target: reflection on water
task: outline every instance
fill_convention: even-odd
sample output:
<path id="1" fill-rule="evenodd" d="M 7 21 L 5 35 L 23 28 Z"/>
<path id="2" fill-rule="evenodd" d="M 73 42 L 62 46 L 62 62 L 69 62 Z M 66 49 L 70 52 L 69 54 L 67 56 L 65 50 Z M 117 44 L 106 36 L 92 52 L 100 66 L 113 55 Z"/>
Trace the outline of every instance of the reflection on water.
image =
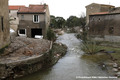
<path id="1" fill-rule="evenodd" d="M 100 69 L 97 65 L 90 62 L 85 61 L 80 58 L 83 53 L 80 49 L 81 41 L 77 39 L 74 35 L 75 34 L 65 34 L 61 36 L 60 36 L 57 41 L 58 42 L 62 42 L 62 43 L 67 45 L 68 47 L 68 51 L 66 55 L 61 59 L 59 60 L 57 64 L 52 67 L 48 69 L 39 71 L 30 75 L 17 79 L 15 80 L 114 80 L 112 79 L 91 79 L 93 78 L 89 79 L 84 79 L 76 78 L 76 76 L 81 77 L 85 76 L 89 77 L 94 76 L 104 76 L 108 77 L 109 75 L 104 71 Z"/>

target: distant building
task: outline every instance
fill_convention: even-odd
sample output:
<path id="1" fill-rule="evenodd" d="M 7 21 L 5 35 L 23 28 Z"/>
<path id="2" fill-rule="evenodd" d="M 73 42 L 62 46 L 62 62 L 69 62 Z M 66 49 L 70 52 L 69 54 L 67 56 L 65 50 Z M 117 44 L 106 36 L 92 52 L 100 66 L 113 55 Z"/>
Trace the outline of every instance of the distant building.
<path id="1" fill-rule="evenodd" d="M 22 7 L 26 7 L 23 5 L 18 5 L 20 6 L 16 5 L 10 5 L 9 7 L 9 11 L 10 23 L 10 28 L 11 28 L 16 31 L 17 31 L 18 26 L 19 22 L 19 20 L 17 14 L 18 10 Z"/>
<path id="2" fill-rule="evenodd" d="M 120 7 L 116 7 L 112 9 L 111 8 L 110 13 L 120 13 Z"/>
<path id="3" fill-rule="evenodd" d="M 18 33 L 20 36 L 24 36 L 28 37 L 33 38 L 37 35 L 38 37 L 38 35 L 43 36 L 45 37 L 47 32 L 48 26 L 49 28 L 50 20 L 50 16 L 49 9 L 48 5 L 44 4 L 42 5 L 29 5 L 29 7 L 21 7 L 18 11 L 19 24 L 18 27 Z"/>
<path id="4" fill-rule="evenodd" d="M 115 6 L 103 4 L 92 3 L 92 4 L 87 5 L 86 8 L 86 13 L 87 25 L 89 22 L 89 15 L 93 14 L 93 13 L 106 12 L 107 12 L 112 9 L 116 7 Z"/>
<path id="5" fill-rule="evenodd" d="M 8 4 L 8 0 L 0 0 L 0 48 L 2 48 L 6 46 L 10 43 L 10 33 L 9 30 L 10 32 L 9 23 L 9 13 Z"/>
<path id="6" fill-rule="evenodd" d="M 89 35 L 95 39 L 98 40 L 107 41 L 116 42 L 120 42 L 120 9 L 116 8 L 110 11 L 111 12 L 106 12 L 94 13 L 89 16 Z"/>

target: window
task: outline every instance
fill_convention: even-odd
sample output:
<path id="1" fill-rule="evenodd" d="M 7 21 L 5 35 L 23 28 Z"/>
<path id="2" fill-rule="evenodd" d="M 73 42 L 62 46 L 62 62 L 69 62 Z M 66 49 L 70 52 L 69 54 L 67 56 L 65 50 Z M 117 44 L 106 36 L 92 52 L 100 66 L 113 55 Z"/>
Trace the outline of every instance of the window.
<path id="1" fill-rule="evenodd" d="M 4 29 L 4 24 L 3 17 L 1 17 L 1 22 L 2 32 Z"/>
<path id="2" fill-rule="evenodd" d="M 20 29 L 18 32 L 19 36 L 26 36 L 26 29 Z"/>
<path id="3" fill-rule="evenodd" d="M 109 27 L 109 34 L 113 34 L 114 32 L 114 27 Z"/>
<path id="4" fill-rule="evenodd" d="M 24 20 L 24 15 L 21 15 L 21 20 Z"/>
<path id="5" fill-rule="evenodd" d="M 33 22 L 35 23 L 39 23 L 39 15 L 33 15 Z"/>
<path id="6" fill-rule="evenodd" d="M 21 34 L 25 34 L 25 29 L 20 29 L 19 32 Z"/>
<path id="7" fill-rule="evenodd" d="M 99 23 L 101 19 L 99 17 Z"/>

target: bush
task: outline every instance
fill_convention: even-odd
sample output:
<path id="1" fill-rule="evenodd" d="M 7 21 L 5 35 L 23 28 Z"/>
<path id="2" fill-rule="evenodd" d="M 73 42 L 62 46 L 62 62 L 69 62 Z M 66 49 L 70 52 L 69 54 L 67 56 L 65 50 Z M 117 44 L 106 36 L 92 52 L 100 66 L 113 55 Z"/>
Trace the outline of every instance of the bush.
<path id="1" fill-rule="evenodd" d="M 47 39 L 53 41 L 57 40 L 56 39 L 56 36 L 54 32 L 54 31 L 49 28 L 47 32 Z"/>
<path id="2" fill-rule="evenodd" d="M 81 50 L 82 50 L 87 54 L 92 54 L 90 55 L 97 53 L 99 50 L 100 52 L 100 49 L 96 44 L 95 42 L 86 42 L 85 44 L 84 42 L 81 48 Z"/>
<path id="3" fill-rule="evenodd" d="M 79 33 L 75 35 L 77 39 L 81 39 L 81 34 Z"/>
<path id="4" fill-rule="evenodd" d="M 6 45 L 6 46 L 0 49 L 0 55 L 4 53 L 6 47 L 7 49 L 8 45 Z"/>

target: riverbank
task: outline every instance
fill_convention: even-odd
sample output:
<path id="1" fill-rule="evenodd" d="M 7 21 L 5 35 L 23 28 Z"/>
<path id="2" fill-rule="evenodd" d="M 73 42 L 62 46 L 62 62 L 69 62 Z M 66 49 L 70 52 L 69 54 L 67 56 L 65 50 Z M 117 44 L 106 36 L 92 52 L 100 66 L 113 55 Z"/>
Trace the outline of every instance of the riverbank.
<path id="1" fill-rule="evenodd" d="M 105 77 L 109 77 L 110 75 L 104 71 L 99 68 L 98 65 L 97 65 L 92 62 L 85 60 L 81 59 L 82 54 L 83 56 L 83 51 L 82 51 L 80 46 L 82 42 L 83 41 L 81 41 L 75 37 L 75 34 L 71 33 L 66 33 L 62 35 L 57 38 L 56 42 L 59 42 L 64 44 L 67 45 L 68 49 L 67 50 L 67 54 L 58 61 L 58 63 L 51 67 L 43 70 L 43 69 L 37 72 L 20 78 L 14 80 L 49 80 L 47 79 L 52 80 L 82 80 L 81 78 L 77 78 L 77 76 L 80 77 L 84 76 L 89 77 L 93 76 L 100 77 L 98 76 L 102 77 L 105 76 Z M 110 79 L 108 78 L 109 79 L 104 78 L 106 79 L 103 78 L 102 80 L 117 80 L 115 79 Z M 89 80 L 94 80 L 90 78 Z M 96 78 L 95 80 L 97 80 Z"/>
<path id="2" fill-rule="evenodd" d="M 45 67 L 45 66 L 49 67 L 56 63 L 60 58 L 61 57 L 66 53 L 67 49 L 68 48 L 64 45 L 60 43 L 53 43 L 53 45 L 50 41 L 42 39 L 35 39 L 20 37 L 16 37 L 18 38 L 15 38 L 7 48 L 5 48 L 4 52 L 1 54 L 0 59 L 0 80 L 13 80 L 15 78 L 27 75 L 35 72 Z M 57 51 L 55 48 L 57 44 Z"/>
<path id="3" fill-rule="evenodd" d="M 105 70 L 111 75 L 115 76 L 120 77 L 120 50 L 118 45 L 120 45 L 119 43 L 105 42 L 96 42 L 96 47 L 100 50 L 96 53 L 91 55 L 85 54 L 82 56 L 82 59 L 85 59 L 93 62 L 98 64 L 99 67 L 101 67 L 101 69 Z"/>

